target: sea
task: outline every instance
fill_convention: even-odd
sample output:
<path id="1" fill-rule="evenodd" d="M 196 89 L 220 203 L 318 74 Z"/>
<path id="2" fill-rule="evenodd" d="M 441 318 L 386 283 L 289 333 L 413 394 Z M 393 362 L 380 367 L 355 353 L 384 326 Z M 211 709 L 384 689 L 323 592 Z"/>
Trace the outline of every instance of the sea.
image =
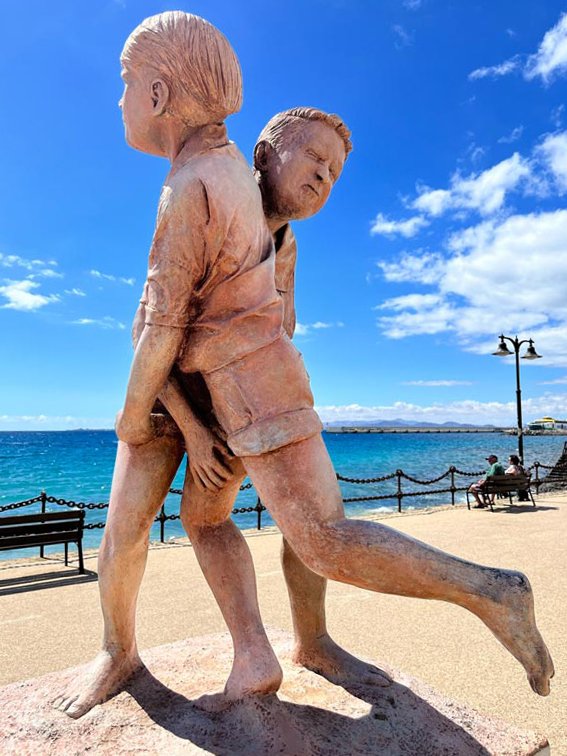
<path id="1" fill-rule="evenodd" d="M 79 430 L 75 431 L 0 432 L 0 516 L 39 512 L 39 503 L 2 514 L 1 507 L 37 496 L 44 490 L 48 496 L 76 502 L 108 502 L 117 442 L 114 430 Z M 498 433 L 325 433 L 323 437 L 337 473 L 346 478 L 365 479 L 385 476 L 399 470 L 420 481 L 438 477 L 452 465 L 462 471 L 474 472 L 475 476 L 455 476 L 455 486 L 469 485 L 487 467 L 485 458 L 492 452 L 506 463 L 509 454 L 517 452 L 516 437 Z M 417 494 L 401 500 L 403 511 L 451 504 L 450 493 L 427 494 L 430 490 L 450 487 L 450 477 L 445 478 L 434 485 L 422 485 L 402 478 L 402 491 Z M 536 462 L 552 466 L 561 454 L 566 439 L 560 436 L 529 436 L 524 439 L 526 466 Z M 371 484 L 340 482 L 344 497 L 350 498 L 396 494 L 398 480 L 394 479 Z M 397 498 L 345 503 L 348 516 L 397 511 Z M 257 516 L 255 512 L 235 515 L 233 520 L 241 529 L 256 528 Z M 166 522 L 165 541 L 185 535 L 180 520 Z M 252 488 L 239 493 L 236 507 L 256 506 L 256 494 Z M 85 529 L 84 547 L 98 547 L 103 530 Z M 103 523 L 107 514 L 105 508 L 86 511 L 86 524 Z M 166 514 L 179 514 L 180 496 L 169 493 L 165 503 Z M 0 551 L 0 560 L 32 555 L 32 550 Z M 175 488 L 182 488 L 185 464 L 184 460 L 173 484 Z M 159 540 L 159 527 L 156 523 L 152 529 L 151 540 Z M 273 525 L 268 513 L 262 514 L 262 525 Z M 465 501 L 465 492 L 456 492 L 456 504 Z M 61 506 L 53 503 L 47 506 L 47 511 L 61 511 Z M 61 545 L 45 549 L 60 551 Z"/>

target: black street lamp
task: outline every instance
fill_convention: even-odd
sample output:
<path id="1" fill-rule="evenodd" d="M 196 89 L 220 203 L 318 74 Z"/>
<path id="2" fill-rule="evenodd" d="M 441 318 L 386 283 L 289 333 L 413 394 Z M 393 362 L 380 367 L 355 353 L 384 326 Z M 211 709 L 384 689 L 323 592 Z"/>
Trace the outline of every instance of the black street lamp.
<path id="1" fill-rule="evenodd" d="M 492 354 L 495 356 L 505 357 L 515 354 L 516 376 L 517 421 L 518 455 L 522 464 L 524 461 L 523 436 L 522 408 L 521 399 L 520 374 L 519 352 L 521 345 L 525 343 L 529 344 L 524 355 L 522 355 L 522 359 L 533 360 L 542 357 L 536 352 L 532 339 L 519 340 L 517 336 L 513 338 L 504 335 L 500 335 L 500 343 L 497 351 Z M 506 341 L 513 345 L 514 351 L 510 351 L 506 344 Z"/>

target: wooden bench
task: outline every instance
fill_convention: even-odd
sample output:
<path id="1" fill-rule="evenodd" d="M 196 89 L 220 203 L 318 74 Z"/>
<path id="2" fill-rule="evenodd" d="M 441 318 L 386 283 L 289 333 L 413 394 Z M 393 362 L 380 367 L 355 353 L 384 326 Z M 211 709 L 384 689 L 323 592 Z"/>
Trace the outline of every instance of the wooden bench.
<path id="1" fill-rule="evenodd" d="M 68 543 L 77 543 L 79 562 L 79 573 L 85 573 L 84 567 L 82 545 L 84 519 L 85 511 L 76 509 L 64 512 L 50 513 L 42 513 L 4 517 L 0 517 L 0 550 L 29 548 L 39 546 L 43 557 L 43 546 L 61 544 L 65 544 L 65 565 L 68 565 Z"/>
<path id="2" fill-rule="evenodd" d="M 488 477 L 486 481 L 478 491 L 478 493 L 484 505 L 489 506 L 492 512 L 495 497 L 499 495 L 508 497 L 511 505 L 512 503 L 512 493 L 526 492 L 534 507 L 536 506 L 534 498 L 531 489 L 531 477 L 526 474 L 522 475 L 497 475 Z M 470 492 L 467 490 L 467 505 L 470 510 Z"/>

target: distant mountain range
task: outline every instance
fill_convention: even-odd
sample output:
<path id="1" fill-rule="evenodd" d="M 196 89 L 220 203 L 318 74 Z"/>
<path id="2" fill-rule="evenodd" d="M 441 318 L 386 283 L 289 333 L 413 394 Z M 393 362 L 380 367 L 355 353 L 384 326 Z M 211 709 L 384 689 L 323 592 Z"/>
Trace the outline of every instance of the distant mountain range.
<path id="1" fill-rule="evenodd" d="M 325 427 L 419 427 L 427 428 L 432 427 L 486 428 L 494 428 L 494 424 L 489 424 L 479 425 L 471 423 L 461 423 L 450 421 L 442 423 L 426 422 L 410 421 L 398 418 L 393 420 L 351 420 L 333 421 L 324 423 Z"/>

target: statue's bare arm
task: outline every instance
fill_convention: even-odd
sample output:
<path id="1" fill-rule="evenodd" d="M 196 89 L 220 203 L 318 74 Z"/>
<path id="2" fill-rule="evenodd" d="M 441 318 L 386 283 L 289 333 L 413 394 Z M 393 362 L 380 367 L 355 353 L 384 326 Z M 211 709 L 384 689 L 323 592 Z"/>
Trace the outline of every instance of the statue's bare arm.
<path id="1" fill-rule="evenodd" d="M 195 413 L 175 378 L 168 376 L 158 397 L 166 408 L 184 437 L 190 468 L 197 486 L 203 489 L 216 490 L 221 487 L 231 474 L 222 460 L 230 453 L 221 439 L 202 423 Z M 136 350 L 138 343 L 145 330 L 145 306 L 140 304 L 133 323 L 132 334 L 133 345 Z M 156 429 L 145 427 L 152 435 L 145 439 L 137 435 L 138 444 L 154 437 Z M 126 434 L 130 432 L 126 426 L 119 431 Z M 126 437 L 122 438 L 119 433 L 121 440 L 128 440 Z M 181 329 L 170 329 L 175 332 Z"/>

